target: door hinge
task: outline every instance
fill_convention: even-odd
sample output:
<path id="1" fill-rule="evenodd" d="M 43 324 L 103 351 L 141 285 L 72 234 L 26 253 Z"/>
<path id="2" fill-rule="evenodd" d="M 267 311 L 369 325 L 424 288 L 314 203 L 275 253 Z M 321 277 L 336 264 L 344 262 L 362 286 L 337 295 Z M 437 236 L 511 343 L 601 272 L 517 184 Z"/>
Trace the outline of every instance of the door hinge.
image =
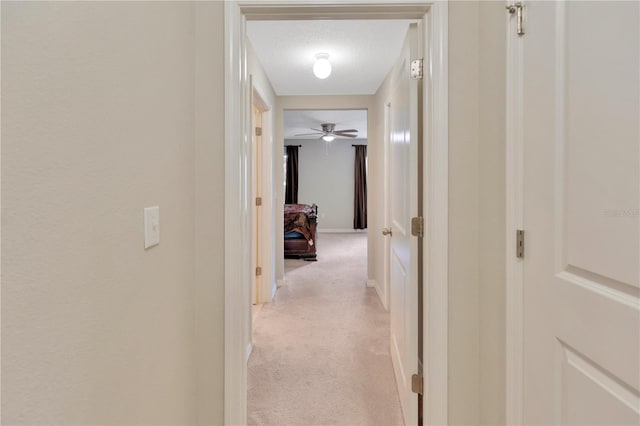
<path id="1" fill-rule="evenodd" d="M 260 127 L 256 127 L 255 130 L 255 135 L 258 136 L 262 136 L 262 128 Z"/>
<path id="2" fill-rule="evenodd" d="M 524 258 L 524 243 L 525 239 L 524 230 L 516 230 L 516 257 L 521 259 Z"/>
<path id="3" fill-rule="evenodd" d="M 514 15 L 515 13 L 517 22 L 516 25 L 517 27 L 516 32 L 519 37 L 525 34 L 524 27 L 524 6 L 521 2 L 517 2 L 510 5 L 506 6 L 506 8 L 509 14 Z"/>
<path id="4" fill-rule="evenodd" d="M 261 276 L 262 274 L 262 267 L 258 266 L 257 266 L 255 271 L 255 275 L 257 276 Z"/>
<path id="5" fill-rule="evenodd" d="M 410 73 L 412 79 L 421 80 L 423 77 L 423 59 L 416 59 L 411 61 Z"/>
<path id="6" fill-rule="evenodd" d="M 423 395 L 423 390 L 424 382 L 423 375 L 420 373 L 416 374 L 411 375 L 411 386 L 412 392 L 417 394 L 419 395 Z"/>
<path id="7" fill-rule="evenodd" d="M 255 201 L 255 205 L 257 206 L 261 206 L 262 204 L 262 197 L 256 197 Z"/>
<path id="8" fill-rule="evenodd" d="M 411 220 L 411 234 L 414 236 L 420 237 L 424 237 L 424 219 L 421 215 L 417 217 L 413 217 Z"/>

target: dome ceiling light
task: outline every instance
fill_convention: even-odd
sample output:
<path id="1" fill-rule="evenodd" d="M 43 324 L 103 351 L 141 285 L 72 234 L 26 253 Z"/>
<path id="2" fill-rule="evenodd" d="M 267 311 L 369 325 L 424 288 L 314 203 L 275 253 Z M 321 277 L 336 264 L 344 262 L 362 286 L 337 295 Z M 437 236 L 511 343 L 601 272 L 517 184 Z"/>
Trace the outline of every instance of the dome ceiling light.
<path id="1" fill-rule="evenodd" d="M 329 55 L 326 53 L 317 53 L 316 56 L 316 60 L 313 66 L 313 72 L 315 76 L 319 79 L 325 79 L 331 74 L 332 68 L 331 64 L 329 61 Z"/>

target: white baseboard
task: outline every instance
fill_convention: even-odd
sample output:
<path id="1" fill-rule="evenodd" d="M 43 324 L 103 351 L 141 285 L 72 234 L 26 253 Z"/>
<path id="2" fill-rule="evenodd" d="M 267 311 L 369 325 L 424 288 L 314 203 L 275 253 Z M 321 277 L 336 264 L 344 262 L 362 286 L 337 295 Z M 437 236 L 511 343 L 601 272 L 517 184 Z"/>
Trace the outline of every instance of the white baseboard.
<path id="1" fill-rule="evenodd" d="M 276 282 L 276 290 L 274 290 L 274 297 L 275 295 L 275 291 L 276 293 L 277 289 L 283 287 L 286 283 L 286 279 L 282 278 L 284 279 L 277 279 Z"/>
<path id="2" fill-rule="evenodd" d="M 383 290 L 379 283 L 374 279 L 369 279 L 367 282 L 367 287 L 371 287 L 375 288 L 377 294 L 385 310 L 389 310 L 386 302 L 386 298 Z"/>
<path id="3" fill-rule="evenodd" d="M 319 232 L 317 233 L 366 233 L 368 229 L 360 230 L 362 229 L 341 228 L 321 228 L 319 227 L 317 231 Z"/>
<path id="4" fill-rule="evenodd" d="M 274 299 L 277 291 L 278 287 L 281 286 L 278 282 L 279 281 L 273 281 L 268 289 L 264 289 L 264 294 L 262 291 L 259 301 L 260 304 L 269 303 L 273 302 Z"/>
<path id="5" fill-rule="evenodd" d="M 253 348 L 253 343 L 251 342 L 248 343 L 246 350 L 246 362 L 248 362 L 252 352 Z"/>

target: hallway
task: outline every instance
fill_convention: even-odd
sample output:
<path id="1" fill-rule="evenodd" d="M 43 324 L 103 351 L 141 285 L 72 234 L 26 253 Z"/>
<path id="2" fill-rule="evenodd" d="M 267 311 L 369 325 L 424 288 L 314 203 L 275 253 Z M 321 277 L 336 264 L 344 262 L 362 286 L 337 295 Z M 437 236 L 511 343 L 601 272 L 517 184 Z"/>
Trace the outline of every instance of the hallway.
<path id="1" fill-rule="evenodd" d="M 363 233 L 347 234 L 321 234 L 318 239 L 318 262 L 288 259 L 285 263 L 287 285 L 280 288 L 273 303 L 264 305 L 257 317 L 254 334 L 254 349 L 249 361 L 248 384 L 248 423 L 254 425 L 298 424 L 333 425 L 402 425 L 403 421 L 389 351 L 389 315 L 384 309 L 374 289 L 366 287 L 366 253 L 367 235 Z"/>

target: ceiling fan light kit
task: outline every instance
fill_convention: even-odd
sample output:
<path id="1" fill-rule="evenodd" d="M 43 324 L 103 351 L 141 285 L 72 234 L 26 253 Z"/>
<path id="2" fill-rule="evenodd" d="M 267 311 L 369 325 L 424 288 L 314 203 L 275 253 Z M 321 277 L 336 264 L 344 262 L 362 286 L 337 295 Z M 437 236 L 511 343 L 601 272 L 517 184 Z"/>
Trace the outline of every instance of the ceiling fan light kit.
<path id="1" fill-rule="evenodd" d="M 325 79 L 331 74 L 332 68 L 331 64 L 329 60 L 329 55 L 326 53 L 318 53 L 316 56 L 316 60 L 313 66 L 313 72 L 315 76 L 319 79 Z"/>

